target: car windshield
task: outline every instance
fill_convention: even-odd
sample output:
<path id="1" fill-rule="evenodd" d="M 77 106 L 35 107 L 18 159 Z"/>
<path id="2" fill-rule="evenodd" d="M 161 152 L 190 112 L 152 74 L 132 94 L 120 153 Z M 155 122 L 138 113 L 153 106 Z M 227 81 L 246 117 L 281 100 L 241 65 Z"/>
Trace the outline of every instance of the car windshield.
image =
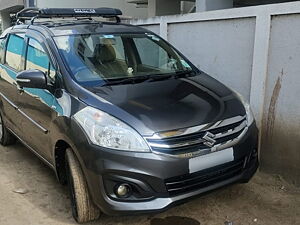
<path id="1" fill-rule="evenodd" d="M 146 33 L 141 34 L 89 34 L 62 36 L 55 37 L 55 41 L 64 59 L 75 79 L 79 82 L 108 81 L 112 80 L 133 79 L 148 76 L 163 76 L 181 73 L 191 73 L 193 70 L 189 62 L 182 58 L 179 53 L 163 40 L 154 34 Z"/>

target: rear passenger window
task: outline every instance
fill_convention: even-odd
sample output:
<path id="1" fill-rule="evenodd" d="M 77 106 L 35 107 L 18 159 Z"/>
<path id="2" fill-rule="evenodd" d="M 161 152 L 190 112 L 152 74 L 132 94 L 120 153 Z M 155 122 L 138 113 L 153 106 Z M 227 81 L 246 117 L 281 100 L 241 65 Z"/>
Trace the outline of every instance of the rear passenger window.
<path id="1" fill-rule="evenodd" d="M 21 65 L 21 61 L 24 43 L 24 34 L 11 34 L 8 41 L 6 55 L 6 63 L 11 67 L 19 71 L 23 69 Z"/>
<path id="2" fill-rule="evenodd" d="M 41 71 L 46 73 L 51 80 L 53 80 L 55 76 L 55 70 L 53 67 L 47 54 L 40 43 L 37 41 L 33 39 L 29 39 L 29 42 L 27 51 L 26 70 L 33 69 L 37 69 Z"/>

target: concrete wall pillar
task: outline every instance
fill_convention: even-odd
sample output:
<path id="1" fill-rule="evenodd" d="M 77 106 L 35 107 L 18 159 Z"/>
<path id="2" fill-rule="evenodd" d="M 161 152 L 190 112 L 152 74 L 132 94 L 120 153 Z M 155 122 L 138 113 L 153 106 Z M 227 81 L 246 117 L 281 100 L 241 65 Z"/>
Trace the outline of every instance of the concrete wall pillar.
<path id="1" fill-rule="evenodd" d="M 214 10 L 230 8 L 234 7 L 233 6 L 233 0 L 196 0 L 196 11 L 199 12 Z"/>
<path id="2" fill-rule="evenodd" d="M 167 15 L 180 14 L 181 3 L 180 5 L 181 0 L 148 0 L 148 16 L 150 17 Z"/>
<path id="3" fill-rule="evenodd" d="M 11 26 L 11 24 L 10 13 L 6 11 L 2 11 L 0 12 L 1 22 L 1 26 L 2 32 L 6 29 Z"/>

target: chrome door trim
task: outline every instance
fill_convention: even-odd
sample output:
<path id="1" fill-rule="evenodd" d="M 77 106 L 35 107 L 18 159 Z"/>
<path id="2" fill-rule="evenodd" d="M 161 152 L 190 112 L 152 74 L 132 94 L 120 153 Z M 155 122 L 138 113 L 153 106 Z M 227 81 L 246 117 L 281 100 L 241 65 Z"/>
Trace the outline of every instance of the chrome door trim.
<path id="1" fill-rule="evenodd" d="M 2 95 L 4 94 L 0 92 L 1 97 L 7 101 L 14 109 L 18 110 L 18 107 L 4 95 Z"/>
<path id="2" fill-rule="evenodd" d="M 30 117 L 24 112 L 22 110 L 18 109 L 19 112 L 32 123 L 42 131 L 43 131 L 43 133 L 47 134 L 48 132 L 48 130 L 46 129 Z"/>
<path id="3" fill-rule="evenodd" d="M 21 110 L 10 100 L 2 93 L 0 91 L 0 96 L 4 99 L 15 109 L 27 119 L 37 127 L 44 133 L 47 134 L 48 132 L 48 130 L 46 129 L 34 120 L 24 112 Z"/>
<path id="4" fill-rule="evenodd" d="M 54 170 L 55 170 L 55 166 L 46 159 L 30 146 L 21 138 L 12 130 L 9 128 L 7 128 L 10 132 L 18 138 L 21 142 L 26 147 L 39 158 L 51 168 Z"/>

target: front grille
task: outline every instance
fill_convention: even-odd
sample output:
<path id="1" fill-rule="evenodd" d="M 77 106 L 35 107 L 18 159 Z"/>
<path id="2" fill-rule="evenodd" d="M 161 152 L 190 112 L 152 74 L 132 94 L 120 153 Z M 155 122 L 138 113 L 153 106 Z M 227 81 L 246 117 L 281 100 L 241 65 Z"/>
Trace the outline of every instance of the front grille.
<path id="1" fill-rule="evenodd" d="M 194 173 L 175 177 L 171 178 L 165 180 L 165 184 L 168 192 L 170 196 L 174 196 L 182 194 L 204 188 L 209 186 L 226 180 L 238 175 L 242 173 L 245 163 L 245 159 L 224 164 L 224 165 L 214 167 Z"/>
<path id="2" fill-rule="evenodd" d="M 166 154 L 175 155 L 182 155 L 187 153 L 191 153 L 197 151 L 206 150 L 210 150 L 217 147 L 216 151 L 222 149 L 222 146 L 230 147 L 230 143 L 234 144 L 234 143 L 242 134 L 247 126 L 246 117 L 239 116 L 211 124 L 205 125 L 172 131 L 158 133 L 151 137 L 146 138 L 146 139 L 152 150 L 152 151 Z M 208 146 L 206 142 L 202 137 L 208 132 L 214 135 L 213 139 L 215 140 L 214 146 Z"/>

